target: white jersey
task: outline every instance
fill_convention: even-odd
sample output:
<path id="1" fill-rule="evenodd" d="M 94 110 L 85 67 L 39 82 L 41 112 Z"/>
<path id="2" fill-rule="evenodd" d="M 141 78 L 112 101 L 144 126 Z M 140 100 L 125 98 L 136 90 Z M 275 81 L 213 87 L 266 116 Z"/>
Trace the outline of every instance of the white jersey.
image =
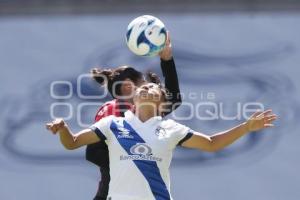
<path id="1" fill-rule="evenodd" d="M 109 151 L 110 165 L 110 172 L 111 180 L 109 186 L 108 200 L 172 200 L 170 193 L 170 184 L 169 167 L 171 162 L 173 150 L 178 145 L 192 136 L 192 131 L 186 126 L 179 124 L 172 120 L 163 120 L 159 116 L 151 118 L 145 122 L 140 121 L 131 111 L 127 111 L 124 117 L 120 117 L 110 116 L 102 119 L 90 127 L 97 134 L 99 138 L 107 143 Z"/>

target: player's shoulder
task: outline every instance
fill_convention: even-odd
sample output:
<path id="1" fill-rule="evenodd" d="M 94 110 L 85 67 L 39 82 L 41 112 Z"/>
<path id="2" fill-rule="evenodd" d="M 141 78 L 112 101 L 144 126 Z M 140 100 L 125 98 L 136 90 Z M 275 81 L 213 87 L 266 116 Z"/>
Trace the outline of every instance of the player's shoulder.
<path id="1" fill-rule="evenodd" d="M 165 128 L 171 128 L 178 125 L 179 124 L 175 121 L 171 119 L 165 119 L 167 120 L 162 120 L 161 124 L 160 122 L 160 127 Z"/>
<path id="2" fill-rule="evenodd" d="M 107 120 L 108 121 L 120 122 L 119 121 L 123 122 L 125 119 L 124 117 L 117 115 L 109 115 L 105 117 Z"/>
<path id="3" fill-rule="evenodd" d="M 101 124 L 108 124 L 117 117 L 113 116 L 115 115 L 110 115 L 106 116 L 102 118 L 98 121 L 97 120 L 96 124 L 100 123 Z"/>
<path id="4" fill-rule="evenodd" d="M 171 119 L 166 119 L 168 120 L 164 120 L 160 123 L 159 127 L 164 129 L 167 130 L 174 132 L 180 132 L 184 130 L 191 129 L 185 125 L 180 123 L 176 121 Z"/>
<path id="5" fill-rule="evenodd" d="M 116 114 L 116 99 L 106 102 L 102 105 L 100 107 L 97 112 L 95 117 L 95 121 L 98 121 L 103 118 L 108 116 Z"/>
<path id="6" fill-rule="evenodd" d="M 100 108 L 101 109 L 107 108 L 111 108 L 117 106 L 117 101 L 118 100 L 114 99 L 113 100 L 105 102 Z"/>

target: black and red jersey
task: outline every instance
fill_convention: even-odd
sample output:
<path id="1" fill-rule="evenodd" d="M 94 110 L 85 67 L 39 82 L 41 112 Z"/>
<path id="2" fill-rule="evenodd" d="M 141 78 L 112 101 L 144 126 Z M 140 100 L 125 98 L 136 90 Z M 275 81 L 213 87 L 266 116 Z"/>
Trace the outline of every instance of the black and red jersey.
<path id="1" fill-rule="evenodd" d="M 120 99 L 115 99 L 110 101 L 109 101 L 102 105 L 98 110 L 95 117 L 95 122 L 96 122 L 105 117 L 112 115 L 119 117 L 123 116 L 125 111 L 130 109 L 131 111 L 133 107 L 133 105 L 127 102 L 119 100 Z"/>

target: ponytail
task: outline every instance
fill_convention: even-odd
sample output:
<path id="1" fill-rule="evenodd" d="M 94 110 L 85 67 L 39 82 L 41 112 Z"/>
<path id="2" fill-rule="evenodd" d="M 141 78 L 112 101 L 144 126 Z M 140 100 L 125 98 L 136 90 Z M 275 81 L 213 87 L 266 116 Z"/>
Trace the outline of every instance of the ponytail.
<path id="1" fill-rule="evenodd" d="M 103 86 L 103 85 L 108 83 L 106 82 L 112 79 L 113 71 L 110 69 L 106 69 L 102 70 L 98 68 L 93 68 L 90 73 L 91 73 L 92 78 L 98 83 Z"/>
<path id="2" fill-rule="evenodd" d="M 103 69 L 95 68 L 91 70 L 91 74 L 93 79 L 102 86 L 106 85 L 107 88 L 111 95 L 115 98 L 117 98 L 113 95 L 116 94 L 117 96 L 121 96 L 121 85 L 119 84 L 115 85 L 115 93 L 113 92 L 113 88 L 114 84 L 115 83 L 129 79 L 135 84 L 137 84 L 142 78 L 143 80 L 143 74 L 140 72 L 131 67 L 126 66 L 122 66 L 115 69 Z"/>

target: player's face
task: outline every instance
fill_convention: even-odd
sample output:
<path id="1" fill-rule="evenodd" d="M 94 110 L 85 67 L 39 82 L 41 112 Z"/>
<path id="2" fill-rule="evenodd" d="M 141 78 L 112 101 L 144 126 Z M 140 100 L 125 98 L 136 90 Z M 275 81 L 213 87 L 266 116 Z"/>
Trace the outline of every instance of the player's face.
<path id="1" fill-rule="evenodd" d="M 148 84 L 144 84 L 137 88 L 135 92 L 135 99 L 140 102 L 144 102 L 157 103 L 155 104 L 161 103 L 162 99 L 162 92 L 160 86 L 154 83 L 146 83 Z"/>
<path id="2" fill-rule="evenodd" d="M 147 84 L 146 80 L 142 79 L 139 80 L 135 83 L 129 79 L 125 79 L 122 83 L 121 88 L 121 92 L 123 97 L 128 97 L 132 98 L 134 93 L 135 93 L 136 88 L 137 88 L 143 85 Z"/>

